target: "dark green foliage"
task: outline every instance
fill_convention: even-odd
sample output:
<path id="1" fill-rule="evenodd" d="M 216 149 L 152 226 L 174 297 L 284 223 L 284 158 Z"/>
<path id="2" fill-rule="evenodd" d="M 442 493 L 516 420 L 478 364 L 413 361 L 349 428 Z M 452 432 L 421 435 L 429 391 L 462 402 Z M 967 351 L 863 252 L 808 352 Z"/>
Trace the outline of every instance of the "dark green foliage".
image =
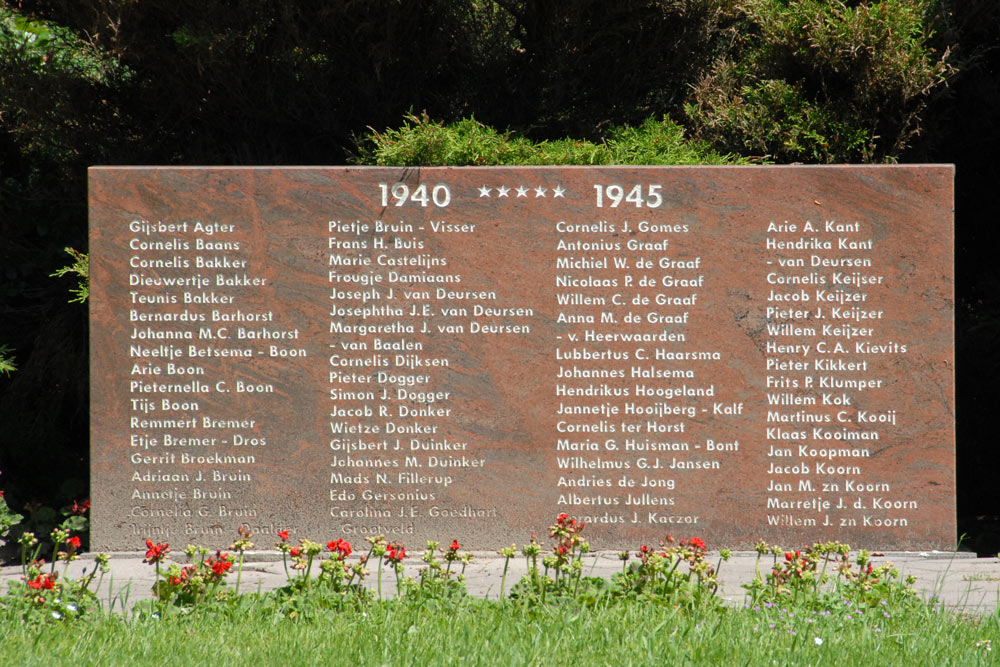
<path id="1" fill-rule="evenodd" d="M 503 8 L 510 26 L 509 36 L 490 65 L 504 67 L 503 72 L 488 70 L 484 79 L 490 87 L 472 87 L 472 111 L 489 125 L 519 128 L 536 138 L 571 136 L 595 140 L 609 124 L 641 124 L 646 118 L 678 113 L 690 87 L 718 56 L 727 52 L 735 35 L 732 30 L 737 0 L 578 0 L 571 2 L 546 2 L 507 0 L 494 3 Z"/>
<path id="2" fill-rule="evenodd" d="M 768 156 L 781 162 L 871 162 L 897 159 L 921 128 L 921 114 L 931 96 L 943 86 L 950 72 L 948 53 L 935 52 L 930 46 L 929 4 L 928 0 L 888 0 L 847 3 L 837 0 L 752 0 L 742 5 L 743 21 L 740 47 L 717 62 L 712 71 L 699 82 L 686 109 L 698 136 L 709 140 L 724 150 Z"/>
<path id="3" fill-rule="evenodd" d="M 17 13 L 0 2 L 0 239 L 0 339 L 17 351 L 18 372 L 0 380 L 0 412 L 13 426 L 0 433 L 0 460 L 8 502 L 18 511 L 31 499 L 55 506 L 86 495 L 87 371 L 86 308 L 67 304 L 65 287 L 48 276 L 65 263 L 64 246 L 86 246 L 86 163 L 108 161 L 124 137 L 111 98 L 122 77 L 120 64 L 79 33 L 58 24 Z"/>
<path id="4" fill-rule="evenodd" d="M 908 161 L 956 162 L 956 355 L 959 389 L 957 398 L 958 430 L 957 473 L 959 493 L 959 533 L 968 533 L 971 547 L 980 552 L 992 555 L 1000 551 L 1000 516 L 994 492 L 994 471 L 1000 469 L 1000 450 L 993 445 L 996 380 L 1000 367 L 1000 350 L 995 343 L 1000 337 L 1000 264 L 996 261 L 995 226 L 995 194 L 1000 178 L 1000 163 L 996 158 L 1000 144 L 1000 125 L 997 121 L 997 111 L 1000 107 L 1000 3 L 993 0 L 946 0 L 942 12 L 948 21 L 935 40 L 940 50 L 951 45 L 958 72 L 949 85 L 949 95 L 936 100 L 925 113 L 928 129 Z"/>
<path id="5" fill-rule="evenodd" d="M 10 510 L 3 495 L 0 495 L 0 549 L 6 544 L 5 538 L 11 529 L 22 521 L 24 516 Z"/>
<path id="6" fill-rule="evenodd" d="M 16 369 L 13 357 L 9 356 L 13 351 L 5 345 L 0 345 L 0 374 L 8 374 Z"/>

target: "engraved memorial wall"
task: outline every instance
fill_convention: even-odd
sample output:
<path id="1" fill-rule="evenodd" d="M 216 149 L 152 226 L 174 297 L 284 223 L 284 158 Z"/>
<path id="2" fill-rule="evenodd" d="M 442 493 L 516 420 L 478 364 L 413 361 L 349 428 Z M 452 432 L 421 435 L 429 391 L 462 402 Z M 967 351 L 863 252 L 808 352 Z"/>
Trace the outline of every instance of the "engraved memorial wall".
<path id="1" fill-rule="evenodd" d="M 789 544 L 833 539 L 885 549 L 952 548 L 955 538 L 952 166 L 837 166 L 831 167 L 509 168 L 91 168 L 90 175 L 92 478 L 94 548 L 131 550 L 145 539 L 226 546 L 241 524 L 259 536 L 290 528 L 294 537 L 358 539 L 379 532 L 418 548 L 426 539 L 457 540 L 470 549 L 495 549 L 544 529 L 560 511 L 585 519 L 594 548 L 623 548 L 673 535 L 702 537 L 713 547 L 749 547 L 758 539 Z"/>

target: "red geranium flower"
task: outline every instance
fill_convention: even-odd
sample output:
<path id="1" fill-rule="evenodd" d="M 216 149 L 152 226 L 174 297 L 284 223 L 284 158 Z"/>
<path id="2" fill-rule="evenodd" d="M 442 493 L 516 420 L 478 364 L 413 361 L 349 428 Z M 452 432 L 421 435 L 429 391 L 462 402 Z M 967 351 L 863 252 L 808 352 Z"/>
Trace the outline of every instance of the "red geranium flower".
<path id="1" fill-rule="evenodd" d="M 794 555 L 791 551 L 786 551 L 784 554 L 786 561 L 791 561 L 794 559 Z"/>
<path id="2" fill-rule="evenodd" d="M 278 537 L 282 540 L 282 541 L 287 542 L 289 538 L 289 530 L 285 529 L 287 530 L 282 530 L 277 532 Z"/>
<path id="3" fill-rule="evenodd" d="M 299 547 L 292 547 L 289 553 L 291 557 L 296 558 L 294 557 L 298 557 L 301 555 L 301 551 Z"/>
<path id="4" fill-rule="evenodd" d="M 50 574 L 45 575 L 40 575 L 28 582 L 28 586 L 32 589 L 37 590 L 52 590 L 54 587 L 54 577 Z"/>
<path id="5" fill-rule="evenodd" d="M 405 546 L 399 542 L 388 545 L 386 552 L 386 556 L 387 560 L 398 563 L 402 561 L 405 556 Z"/>
<path id="6" fill-rule="evenodd" d="M 89 499 L 84 501 L 82 504 L 78 504 L 74 498 L 73 504 L 70 510 L 70 515 L 81 515 L 90 509 L 91 504 Z"/>
<path id="7" fill-rule="evenodd" d="M 457 540 L 453 540 L 449 548 L 452 551 L 457 551 L 461 548 Z"/>
<path id="8" fill-rule="evenodd" d="M 154 563 L 161 562 L 166 556 L 169 551 L 169 545 L 166 543 L 158 543 L 154 544 L 150 539 L 146 540 L 147 549 L 146 556 L 143 562 L 148 563 Z"/>
<path id="9" fill-rule="evenodd" d="M 706 549 L 706 543 L 701 539 L 696 537 L 692 537 L 689 542 L 690 546 L 695 547 L 701 549 Z"/>
<path id="10" fill-rule="evenodd" d="M 343 560 L 352 553 L 352 548 L 349 542 L 343 539 L 339 539 L 328 542 L 327 546 L 330 551 L 338 554 L 338 559 Z"/>
<path id="11" fill-rule="evenodd" d="M 75 549 L 79 549 L 81 546 L 81 539 L 77 536 L 71 536 L 66 541 L 67 545 Z"/>
<path id="12" fill-rule="evenodd" d="M 216 575 L 220 576 L 224 574 L 230 570 L 232 566 L 232 562 L 225 560 L 217 560 L 211 562 L 211 567 L 213 571 Z"/>

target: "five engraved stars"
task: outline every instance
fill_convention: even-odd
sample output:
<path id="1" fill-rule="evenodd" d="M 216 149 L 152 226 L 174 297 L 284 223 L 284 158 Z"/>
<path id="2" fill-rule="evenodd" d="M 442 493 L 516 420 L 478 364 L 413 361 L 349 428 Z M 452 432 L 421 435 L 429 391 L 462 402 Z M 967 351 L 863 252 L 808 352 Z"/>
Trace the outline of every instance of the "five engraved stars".
<path id="1" fill-rule="evenodd" d="M 528 198 L 530 192 L 534 191 L 534 198 L 545 198 L 550 191 L 553 198 L 563 198 L 566 192 L 565 188 L 558 186 L 553 187 L 550 189 L 540 185 L 533 188 L 520 184 L 515 188 L 508 187 L 502 185 L 495 188 L 485 185 L 478 188 L 479 194 L 479 198 L 491 198 L 495 189 L 497 198 L 508 198 L 514 196 L 517 198 Z"/>

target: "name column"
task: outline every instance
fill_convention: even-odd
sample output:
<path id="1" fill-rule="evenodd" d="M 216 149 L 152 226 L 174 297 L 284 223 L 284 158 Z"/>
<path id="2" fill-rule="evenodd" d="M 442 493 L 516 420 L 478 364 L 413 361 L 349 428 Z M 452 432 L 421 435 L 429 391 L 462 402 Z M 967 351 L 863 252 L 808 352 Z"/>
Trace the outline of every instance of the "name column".
<path id="1" fill-rule="evenodd" d="M 882 479 L 876 455 L 896 439 L 907 415 L 897 414 L 887 375 L 887 364 L 908 354 L 909 341 L 893 339 L 882 301 L 892 294 L 886 270 L 888 259 L 880 254 L 872 225 L 863 220 L 781 221 L 766 223 L 765 346 L 767 419 L 763 428 L 766 453 L 766 525 L 790 528 L 833 527 L 851 532 L 906 525 L 917 518 L 918 499 L 898 496 L 890 482 Z"/>

